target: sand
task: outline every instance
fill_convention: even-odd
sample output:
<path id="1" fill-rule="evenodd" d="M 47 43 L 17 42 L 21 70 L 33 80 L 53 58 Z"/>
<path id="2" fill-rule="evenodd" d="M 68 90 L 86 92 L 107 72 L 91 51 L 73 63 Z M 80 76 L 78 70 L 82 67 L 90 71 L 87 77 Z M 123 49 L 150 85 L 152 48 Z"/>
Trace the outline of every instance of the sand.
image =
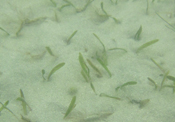
<path id="1" fill-rule="evenodd" d="M 175 94 L 173 93 L 174 81 L 169 78 L 175 77 L 175 47 L 175 0 L 147 0 L 129 0 L 84 0 L 69 0 L 71 3 L 65 0 L 1 0 L 0 5 L 0 60 L 0 102 L 4 104 L 8 101 L 7 109 L 1 111 L 0 118 L 0 122 L 92 122 L 171 122 L 175 121 Z M 89 77 L 87 72 L 85 76 L 89 78 L 87 82 L 81 73 L 82 68 L 79 61 L 79 54 L 82 55 L 88 68 L 90 72 Z M 66 112 L 73 97 L 76 98 L 73 109 L 68 116 L 64 118 Z M 48 80 L 48 75 L 53 68 L 62 62 L 66 64 L 52 74 Z M 137 52 L 137 49 L 142 45 L 153 40 L 158 40 L 157 42 L 146 47 Z M 89 59 L 97 68 L 102 73 L 100 74 L 91 67 L 86 59 Z M 25 105 L 24 100 L 32 109 L 31 111 L 27 105 L 27 113 L 25 114 L 23 105 Z M 138 38 L 134 38 L 140 27 L 142 27 L 142 31 Z M 105 70 L 98 60 L 102 61 L 109 71 Z M 75 36 L 68 40 L 72 33 L 75 32 Z M 154 80 L 155 84 L 148 80 L 148 77 Z M 132 84 L 120 87 L 127 82 Z M 25 97 L 21 97 L 20 88 L 23 93 Z M 161 67 L 156 66 L 153 60 Z M 25 121 L 24 117 L 30 119 Z M 88 1 L 88 6 L 84 7 Z M 119 88 L 117 91 L 114 89 Z"/>

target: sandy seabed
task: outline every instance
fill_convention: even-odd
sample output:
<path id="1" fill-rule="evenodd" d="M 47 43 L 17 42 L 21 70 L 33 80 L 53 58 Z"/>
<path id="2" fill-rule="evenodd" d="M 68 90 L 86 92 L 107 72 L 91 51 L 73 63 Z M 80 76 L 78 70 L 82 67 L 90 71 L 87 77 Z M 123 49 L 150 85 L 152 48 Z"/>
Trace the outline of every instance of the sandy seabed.
<path id="1" fill-rule="evenodd" d="M 175 84 L 175 0 L 36 0 L 1 0 L 0 5 L 0 100 L 1 104 L 0 113 L 0 121 L 3 122 L 175 122 L 175 96 L 174 92 Z M 64 116 L 72 100 L 72 110 L 65 118 Z M 60 63 L 62 67 L 49 75 L 50 71 Z M 78 61 L 82 60 L 82 56 L 85 60 L 82 64 Z"/>

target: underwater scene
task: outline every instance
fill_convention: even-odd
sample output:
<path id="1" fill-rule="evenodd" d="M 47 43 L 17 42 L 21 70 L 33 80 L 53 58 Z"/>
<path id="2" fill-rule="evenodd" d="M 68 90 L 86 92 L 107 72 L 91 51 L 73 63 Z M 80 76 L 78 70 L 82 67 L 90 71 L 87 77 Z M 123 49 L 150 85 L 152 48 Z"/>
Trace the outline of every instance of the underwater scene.
<path id="1" fill-rule="evenodd" d="M 175 0 L 29 0 L 1 0 L 0 3 L 0 99 L 0 122 L 174 122 L 175 120 L 175 20 Z"/>

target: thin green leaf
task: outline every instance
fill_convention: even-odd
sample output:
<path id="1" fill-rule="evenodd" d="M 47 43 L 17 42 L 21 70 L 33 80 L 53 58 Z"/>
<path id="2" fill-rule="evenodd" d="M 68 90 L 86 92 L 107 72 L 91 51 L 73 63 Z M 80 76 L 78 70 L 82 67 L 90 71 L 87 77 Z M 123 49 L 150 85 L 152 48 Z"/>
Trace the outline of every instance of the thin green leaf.
<path id="1" fill-rule="evenodd" d="M 29 107 L 30 111 L 32 111 L 31 107 L 29 105 L 25 100 L 24 98 L 20 97 L 19 97 L 15 100 L 21 101 L 24 107 L 22 107 L 26 109 L 27 105 Z"/>
<path id="2" fill-rule="evenodd" d="M 108 13 L 104 10 L 103 6 L 103 2 L 101 2 L 101 8 L 105 15 L 107 15 L 109 17 Z"/>
<path id="3" fill-rule="evenodd" d="M 67 44 L 70 44 L 70 41 L 77 32 L 77 29 L 76 32 L 75 30 L 67 40 Z"/>
<path id="4" fill-rule="evenodd" d="M 23 99 L 24 97 L 24 95 L 22 89 L 20 89 L 20 94 Z"/>
<path id="5" fill-rule="evenodd" d="M 107 56 L 107 52 L 102 52 L 102 54 L 98 54 L 98 52 L 96 52 L 96 59 L 99 59 L 97 58 L 102 59 L 100 60 L 104 62 L 103 63 L 107 66 L 108 65 Z"/>
<path id="6" fill-rule="evenodd" d="M 162 87 L 174 88 L 175 88 L 175 86 L 173 85 L 165 85 Z"/>
<path id="7" fill-rule="evenodd" d="M 76 106 L 75 101 L 76 103 L 76 96 L 74 96 L 71 101 L 67 110 L 64 116 L 65 119 L 75 107 Z"/>
<path id="8" fill-rule="evenodd" d="M 28 19 L 28 18 L 22 21 L 24 22 L 20 23 L 24 26 L 24 25 L 37 24 L 42 22 L 47 18 L 45 17 L 38 17 L 40 18 Z M 21 29 L 22 29 L 22 28 L 21 27 Z"/>
<path id="9" fill-rule="evenodd" d="M 4 109 L 8 110 L 15 118 L 19 120 L 19 119 L 10 109 L 6 107 L 9 102 L 10 101 L 6 101 L 4 105 L 1 101 L 0 104 L 2 105 L 1 109 L 3 106 L 3 109 L 1 111 Z"/>
<path id="10" fill-rule="evenodd" d="M 152 83 L 153 83 L 155 87 L 155 91 L 157 88 L 158 87 L 156 82 L 155 81 L 148 77 L 148 80 Z"/>
<path id="11" fill-rule="evenodd" d="M 50 48 L 51 47 L 46 46 L 48 47 L 45 47 L 48 52 L 51 56 L 55 56 Z"/>
<path id="12" fill-rule="evenodd" d="M 103 47 L 103 53 L 102 51 L 103 54 L 101 58 L 104 62 L 106 66 L 108 63 L 107 58 L 107 54 L 105 46 L 98 36 L 94 33 L 93 34 L 101 44 Z M 96 52 L 96 54 L 97 54 L 97 53 Z"/>
<path id="13" fill-rule="evenodd" d="M 131 82 L 127 82 L 123 84 L 120 86 L 119 86 L 115 89 L 116 91 L 120 88 L 122 88 L 129 85 L 136 85 L 138 83 L 134 81 L 129 81 Z"/>
<path id="14" fill-rule="evenodd" d="M 72 3 L 68 0 L 63 0 L 72 6 L 75 10 L 77 10 L 73 3 Z"/>
<path id="15" fill-rule="evenodd" d="M 25 101 L 24 98 L 25 100 L 24 95 L 22 89 L 20 89 L 20 93 L 21 97 L 19 97 L 23 99 L 24 100 L 22 101 L 20 100 L 22 103 L 23 111 L 26 116 L 27 114 L 27 104 L 24 102 L 23 101 Z M 16 99 L 19 100 L 18 98 Z"/>
<path id="16" fill-rule="evenodd" d="M 45 81 L 47 79 L 44 77 L 45 73 L 45 71 L 46 70 L 42 69 L 42 76 Z"/>
<path id="17" fill-rule="evenodd" d="M 0 30 L 1 30 L 7 34 L 8 35 L 10 35 L 6 30 L 1 27 L 0 26 Z"/>
<path id="18" fill-rule="evenodd" d="M 121 84 L 121 88 L 122 88 L 129 85 L 134 85 L 138 83 L 134 81 L 129 81 L 131 82 L 127 82 L 122 85 Z"/>
<path id="19" fill-rule="evenodd" d="M 108 95 L 104 93 L 102 93 L 98 96 L 102 97 L 106 97 L 115 99 L 120 100 L 122 100 L 120 98 Z"/>
<path id="20" fill-rule="evenodd" d="M 95 94 L 97 94 L 94 86 L 91 81 L 90 85 Z"/>
<path id="21" fill-rule="evenodd" d="M 167 75 L 167 79 L 171 80 L 172 82 L 173 80 L 173 85 L 170 85 L 171 88 L 173 88 L 173 93 L 175 93 L 175 77 L 173 76 Z"/>
<path id="22" fill-rule="evenodd" d="M 87 61 L 92 68 L 98 73 L 101 78 L 102 76 L 102 74 L 96 66 L 88 59 L 87 60 Z"/>
<path id="23" fill-rule="evenodd" d="M 169 29 L 173 30 L 174 32 L 175 30 L 175 26 L 174 26 L 167 21 L 156 12 L 156 13 L 163 21 L 169 25 Z"/>
<path id="24" fill-rule="evenodd" d="M 82 75 L 85 75 L 89 78 L 87 79 L 90 79 L 90 72 L 88 66 L 87 66 L 83 57 L 81 53 L 79 53 L 79 62 L 81 66 L 83 71 L 85 74 Z"/>
<path id="25" fill-rule="evenodd" d="M 20 96 L 22 97 L 17 97 L 19 98 L 15 99 L 22 102 L 23 111 L 26 116 L 27 114 L 27 105 L 29 107 L 30 111 L 32 110 L 28 103 L 25 101 L 24 93 L 23 92 L 21 88 L 20 91 Z"/>
<path id="26" fill-rule="evenodd" d="M 24 26 L 25 22 L 23 21 L 21 21 L 20 25 L 16 33 L 16 36 L 18 36 Z"/>
<path id="27" fill-rule="evenodd" d="M 149 46 L 159 41 L 160 40 L 157 39 L 150 41 L 140 46 L 136 51 L 136 53 L 140 52 L 140 51 Z"/>
<path id="28" fill-rule="evenodd" d="M 112 76 L 112 74 L 111 73 L 103 61 L 99 58 L 97 58 L 97 60 L 107 72 L 108 73 L 111 78 Z"/>
<path id="29" fill-rule="evenodd" d="M 169 26 L 165 25 L 165 26 L 175 32 L 175 27 L 173 28 Z"/>
<path id="30" fill-rule="evenodd" d="M 82 70 L 81 69 L 81 74 L 86 81 L 87 82 L 89 82 L 89 79 L 85 72 Z"/>
<path id="31" fill-rule="evenodd" d="M 114 17 L 111 17 L 115 22 L 117 24 L 121 23 L 122 22 Z"/>
<path id="32" fill-rule="evenodd" d="M 164 74 L 165 72 L 165 70 L 155 61 L 152 57 L 151 60 Z"/>
<path id="33" fill-rule="evenodd" d="M 137 32 L 134 37 L 135 40 L 139 40 L 140 39 L 140 35 L 142 31 L 142 26 L 140 26 L 139 30 Z"/>
<path id="34" fill-rule="evenodd" d="M 64 5 L 62 5 L 59 9 L 59 11 L 62 11 L 63 8 L 71 5 L 68 3 Z"/>
<path id="35" fill-rule="evenodd" d="M 59 69 L 65 65 L 64 61 L 63 63 L 61 63 L 55 66 L 50 72 L 48 76 L 48 81 L 52 75 Z"/>
<path id="36" fill-rule="evenodd" d="M 163 81 L 162 79 L 160 90 L 164 87 L 163 86 L 168 74 L 169 74 L 169 71 L 168 71 L 164 74 Z"/>
<path id="37" fill-rule="evenodd" d="M 109 51 L 116 50 L 121 50 L 125 52 L 127 52 L 127 50 L 123 48 L 110 48 Z"/>
<path id="38" fill-rule="evenodd" d="M 175 82 L 175 77 L 173 76 L 168 75 L 167 78 L 172 81 Z"/>
<path id="39" fill-rule="evenodd" d="M 89 4 L 95 0 L 88 0 L 86 4 L 84 6 L 80 11 L 77 12 L 80 12 L 85 11 Z"/>
<path id="40" fill-rule="evenodd" d="M 106 50 L 105 46 L 98 36 L 94 33 L 92 34 L 98 39 L 96 40 L 100 40 L 99 41 L 103 47 L 103 51 L 106 52 Z"/>
<path id="41" fill-rule="evenodd" d="M 163 88 L 172 88 L 173 89 L 173 93 L 175 93 L 175 84 L 173 85 L 164 85 Z"/>
<path id="42" fill-rule="evenodd" d="M 163 88 L 165 88 L 165 87 L 169 88 L 173 88 L 173 93 L 175 93 L 175 82 L 174 85 L 163 85 L 162 89 Z"/>
<path id="43" fill-rule="evenodd" d="M 5 110 L 5 107 L 9 104 L 9 100 L 5 102 L 4 105 L 3 104 L 1 108 L 0 109 L 0 113 L 4 108 Z"/>

